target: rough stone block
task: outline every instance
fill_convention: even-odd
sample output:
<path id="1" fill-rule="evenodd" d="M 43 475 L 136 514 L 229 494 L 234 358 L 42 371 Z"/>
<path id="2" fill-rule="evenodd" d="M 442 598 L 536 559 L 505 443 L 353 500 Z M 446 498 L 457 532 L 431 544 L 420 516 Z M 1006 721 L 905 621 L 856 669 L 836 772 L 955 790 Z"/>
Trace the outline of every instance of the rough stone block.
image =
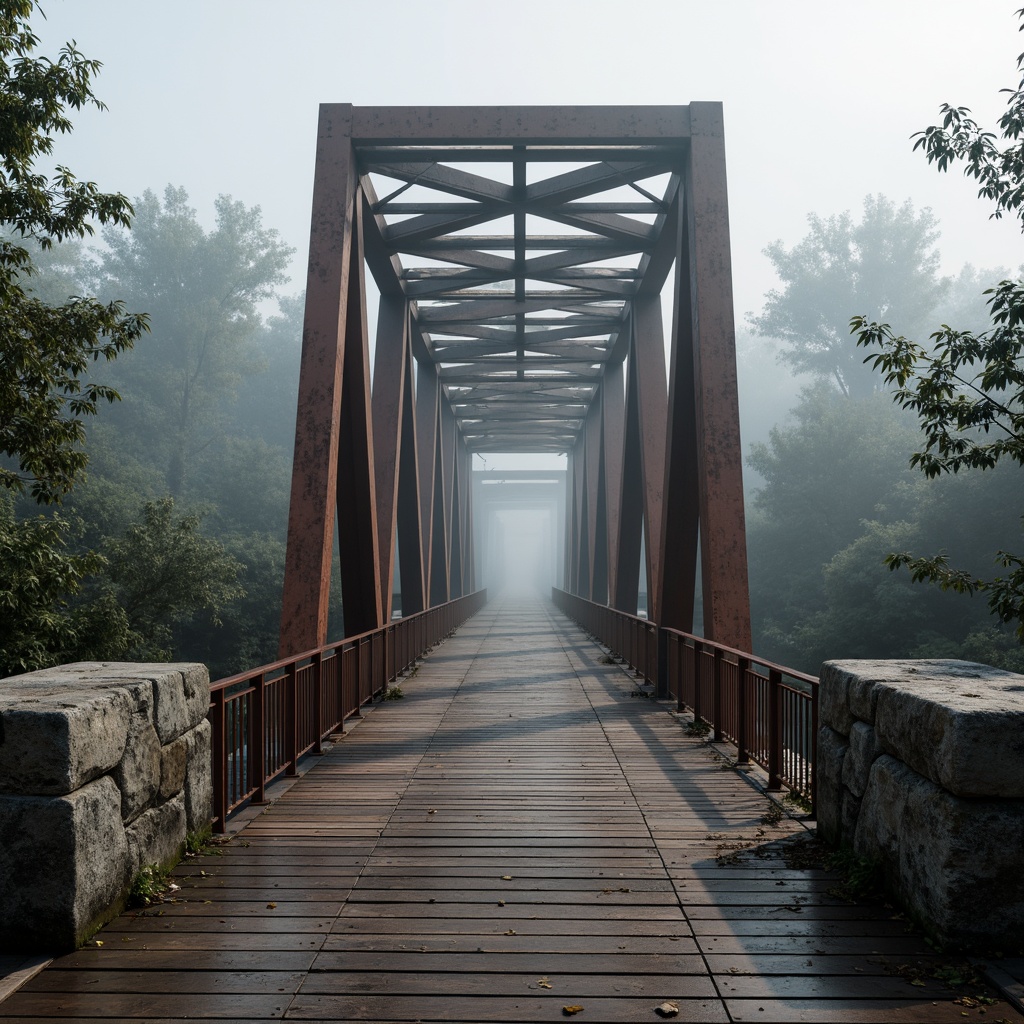
<path id="1" fill-rule="evenodd" d="M 182 791 L 186 775 L 187 755 L 187 747 L 186 734 L 173 742 L 162 747 L 160 754 L 160 771 L 159 798 L 161 802 L 168 800 Z"/>
<path id="2" fill-rule="evenodd" d="M 934 661 L 916 663 L 916 674 L 877 685 L 877 731 L 879 740 L 884 749 L 951 793 L 965 797 L 1024 798 L 1024 676 L 968 662 Z"/>
<path id="3" fill-rule="evenodd" d="M 852 726 L 849 736 L 849 750 L 843 764 L 843 783 L 853 796 L 859 799 L 863 796 L 867 785 L 870 768 L 875 759 L 883 752 L 875 728 L 857 720 Z"/>
<path id="4" fill-rule="evenodd" d="M 177 862 L 183 852 L 186 833 L 186 822 L 184 794 L 180 794 L 173 799 L 143 812 L 124 832 L 127 840 L 129 865 L 132 878 L 144 867 L 154 864 L 167 868 Z"/>
<path id="5" fill-rule="evenodd" d="M 121 820 L 121 801 L 117 786 L 107 775 L 70 794 L 58 797 L 0 796 L 0 880 L 0 950 L 7 952 L 60 952 L 73 949 L 122 908 L 130 879 L 127 842 Z"/>
<path id="6" fill-rule="evenodd" d="M 157 800 L 160 784 L 161 760 L 161 746 L 153 724 L 153 698 L 152 687 L 147 683 L 138 687 L 138 695 L 133 712 L 129 720 L 124 753 L 112 775 L 121 792 L 123 821 L 127 823 L 133 820 L 146 808 L 150 806 Z"/>
<path id="7" fill-rule="evenodd" d="M 999 800 L 966 800 L 952 795 L 893 758 L 883 754 L 873 766 L 857 830 L 857 852 L 882 862 L 889 884 L 938 940 L 956 945 L 1008 946 L 1018 943 L 1024 914 L 1024 873 L 1020 869 L 1020 851 L 1024 844 L 1024 802 Z"/>
<path id="8" fill-rule="evenodd" d="M 205 720 L 184 736 L 187 753 L 187 768 L 184 791 L 187 831 L 198 832 L 209 826 L 213 813 L 213 787 L 211 754 L 212 728 L 209 720 Z"/>
<path id="9" fill-rule="evenodd" d="M 817 830 L 825 840 L 838 845 L 844 841 L 841 817 L 843 764 L 849 747 L 846 738 L 827 725 L 819 729 L 817 748 L 817 759 L 815 767 L 817 782 Z M 848 836 L 845 841 L 850 841 Z"/>
<path id="10" fill-rule="evenodd" d="M 905 809 L 906 787 L 900 783 L 908 768 L 885 753 L 875 760 L 869 773 L 868 783 L 862 800 L 856 829 L 853 839 L 853 849 L 858 855 L 880 863 L 895 863 L 898 859 L 898 845 L 901 825 Z"/>
<path id="11" fill-rule="evenodd" d="M 849 708 L 849 687 L 851 675 L 841 667 L 840 662 L 825 662 L 822 667 L 819 680 L 819 724 L 830 728 L 842 736 L 847 736 L 855 719 Z"/>
<path id="12" fill-rule="evenodd" d="M 117 765 L 123 755 L 132 706 L 131 696 L 123 690 L 107 691 L 83 688 L 53 692 L 54 686 L 34 687 L 27 696 L 5 681 L 6 693 L 0 699 L 0 792 L 24 795 L 66 795 Z"/>

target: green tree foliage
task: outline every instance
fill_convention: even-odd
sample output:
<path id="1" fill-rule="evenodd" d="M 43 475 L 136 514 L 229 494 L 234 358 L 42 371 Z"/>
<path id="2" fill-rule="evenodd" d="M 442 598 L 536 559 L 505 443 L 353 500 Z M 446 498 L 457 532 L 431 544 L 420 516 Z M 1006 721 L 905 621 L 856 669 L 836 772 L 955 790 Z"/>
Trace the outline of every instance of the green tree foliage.
<path id="1" fill-rule="evenodd" d="M 66 551 L 73 526 L 64 516 L 58 515 L 16 518 L 11 496 L 0 493 L 0 676 L 33 670 L 53 663 L 55 653 L 73 651 L 78 647 L 80 625 L 71 614 L 70 602 L 88 576 L 102 567 L 102 559 L 94 554 L 74 555 Z"/>
<path id="2" fill-rule="evenodd" d="M 8 458 L 0 467 L 0 486 L 18 493 L 27 490 L 40 502 L 54 503 L 69 491 L 86 463 L 83 419 L 95 413 L 100 402 L 118 397 L 109 385 L 84 379 L 88 368 L 96 360 L 110 360 L 132 345 L 146 327 L 145 317 L 126 313 L 122 302 L 103 303 L 91 298 L 77 298 L 52 306 L 28 291 L 35 254 L 65 239 L 82 238 L 93 231 L 92 223 L 128 226 L 133 209 L 124 195 L 102 193 L 94 183 L 78 181 L 66 167 L 58 167 L 51 178 L 39 171 L 36 162 L 51 153 L 55 134 L 71 131 L 67 108 L 102 107 L 90 85 L 100 63 L 85 58 L 71 45 L 64 47 L 56 61 L 32 55 L 39 42 L 27 23 L 36 5 L 30 0 L 5 0 L 0 5 L 0 203 L 0 222 L 8 234 L 0 243 L 0 451 Z"/>
<path id="3" fill-rule="evenodd" d="M 100 255 L 100 288 L 134 302 L 144 302 L 151 313 L 153 341 L 130 362 L 117 368 L 125 400 L 120 421 L 164 469 L 166 488 L 177 499 L 190 493 L 190 478 L 198 461 L 216 447 L 224 433 L 228 410 L 240 381 L 260 365 L 253 345 L 262 324 L 260 306 L 286 278 L 284 270 L 293 251 L 281 242 L 276 231 L 263 227 L 261 211 L 222 195 L 216 202 L 216 227 L 204 232 L 184 189 L 167 185 L 162 200 L 149 190 L 136 203 L 136 216 L 131 233 L 110 229 L 103 234 L 108 250 Z"/>
<path id="4" fill-rule="evenodd" d="M 775 427 L 766 444 L 753 446 L 750 462 L 765 479 L 751 506 L 749 537 L 752 609 L 759 633 L 755 648 L 767 657 L 814 672 L 825 657 L 977 656 L 977 643 L 967 651 L 967 637 L 984 633 L 989 620 L 983 603 L 965 604 L 949 595 L 913 587 L 909 579 L 885 573 L 883 559 L 894 544 L 932 545 L 945 538 L 954 557 L 977 570 L 985 565 L 991 543 L 1015 536 L 1021 488 L 1017 474 L 999 469 L 977 485 L 958 476 L 930 484 L 908 465 L 918 434 L 915 417 L 893 406 L 888 395 L 880 392 L 861 399 L 837 401 L 833 390 L 821 385 L 805 392 L 788 425 Z M 994 643 L 986 662 L 1008 664 L 1003 644 Z"/>
<path id="5" fill-rule="evenodd" d="M 245 566 L 225 550 L 223 543 L 200 534 L 201 515 L 195 512 L 179 513 L 172 498 L 143 504 L 139 518 L 121 536 L 108 542 L 104 552 L 107 562 L 101 589 L 112 587 L 117 603 L 124 610 L 132 634 L 131 657 L 162 660 L 172 657 L 174 630 L 203 612 L 215 626 L 220 624 L 220 615 L 231 602 L 245 595 L 237 579 Z"/>
<path id="6" fill-rule="evenodd" d="M 917 416 L 924 438 L 924 447 L 914 453 L 909 461 L 930 479 L 973 469 L 990 470 L 1003 460 L 1024 467 L 1024 283 L 1006 279 L 987 290 L 989 326 L 981 332 L 942 325 L 924 345 L 896 332 L 888 323 L 860 315 L 850 322 L 858 344 L 879 350 L 865 360 L 895 389 L 894 401 Z M 962 162 L 966 174 L 980 182 L 979 195 L 995 203 L 994 218 L 1009 213 L 1024 221 L 1024 76 L 1016 89 L 1010 90 L 1007 108 L 999 120 L 999 134 L 982 130 L 963 107 L 942 106 L 943 123 L 917 134 L 915 144 L 940 171 Z M 994 558 L 1001 571 L 980 573 L 970 568 L 952 566 L 947 552 L 917 558 L 906 550 L 889 555 L 889 568 L 908 567 L 914 581 L 928 581 L 958 593 L 986 592 L 992 612 L 1003 621 L 1016 623 L 1018 637 L 1024 642 L 1024 557 L 1001 548 Z M 1018 60 L 1018 71 L 1024 71 L 1024 53 Z"/>
<path id="7" fill-rule="evenodd" d="M 769 292 L 762 313 L 750 320 L 757 333 L 779 340 L 783 347 L 779 356 L 795 370 L 829 382 L 843 394 L 855 398 L 869 393 L 877 386 L 877 379 L 865 369 L 849 331 L 850 310 L 867 308 L 912 330 L 932 311 L 944 284 L 937 276 L 939 255 L 935 248 L 938 231 L 930 210 L 915 211 L 909 200 L 898 207 L 884 196 L 866 196 L 860 221 L 855 221 L 849 212 L 827 218 L 810 214 L 808 235 L 788 251 L 779 240 L 765 250 L 784 287 Z"/>

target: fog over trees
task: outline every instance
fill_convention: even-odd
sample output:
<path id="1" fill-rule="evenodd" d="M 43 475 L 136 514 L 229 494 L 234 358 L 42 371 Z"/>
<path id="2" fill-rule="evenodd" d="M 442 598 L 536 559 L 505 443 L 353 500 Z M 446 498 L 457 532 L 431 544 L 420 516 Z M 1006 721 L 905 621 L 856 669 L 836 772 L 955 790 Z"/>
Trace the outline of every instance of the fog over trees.
<path id="1" fill-rule="evenodd" d="M 4 344 L 23 337 L 14 312 L 34 315 L 38 338 L 78 337 L 64 399 L 81 403 L 61 462 L 59 436 L 7 442 L 0 480 L 0 675 L 75 658 L 170 658 L 206 661 L 216 677 L 268 661 L 276 655 L 303 307 L 292 272 L 294 252 L 257 204 L 233 198 L 227 175 L 214 202 L 193 202 L 186 187 L 154 181 L 131 200 L 94 192 L 86 213 L 102 226 L 96 238 L 74 223 L 16 218 L 7 205 L 0 263 L 8 291 Z M 944 324 L 982 338 L 994 325 L 983 291 L 1022 270 L 942 262 L 941 220 L 915 198 L 876 192 L 850 195 L 847 209 L 806 210 L 805 234 L 761 243 L 778 281 L 756 309 L 737 317 L 743 432 L 747 449 L 748 539 L 756 653 L 813 672 L 825 657 L 960 656 L 1024 670 L 1024 656 L 1011 622 L 992 616 L 982 586 L 973 597 L 915 584 L 907 570 L 890 572 L 885 559 L 895 552 L 940 553 L 976 582 L 992 579 L 997 551 L 1020 552 L 1024 483 L 1018 453 L 981 472 L 942 472 L 931 480 L 911 463 L 923 447 L 920 408 L 893 400 L 893 386 L 849 328 L 855 314 L 890 325 L 889 339 L 927 339 Z M 1019 350 L 1009 358 L 1017 375 L 1002 389 L 1013 412 L 1020 410 Z M 1020 166 L 991 157 L 1007 176 L 1021 182 Z M 8 39 L 6 91 L 15 90 Z M 57 89 L 52 102 L 77 105 Z M 2 432 L 12 422 L 7 394 Z M 108 389 L 116 389 L 121 400 L 107 405 Z"/>

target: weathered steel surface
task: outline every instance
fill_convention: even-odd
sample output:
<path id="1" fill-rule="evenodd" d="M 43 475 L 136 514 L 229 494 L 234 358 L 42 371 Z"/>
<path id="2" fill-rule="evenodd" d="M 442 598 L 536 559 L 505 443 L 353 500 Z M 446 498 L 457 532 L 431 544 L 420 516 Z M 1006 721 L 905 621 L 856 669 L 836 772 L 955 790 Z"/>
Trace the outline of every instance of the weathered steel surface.
<path id="1" fill-rule="evenodd" d="M 383 594 L 383 610 L 385 622 L 391 619 L 400 469 L 404 437 L 403 420 L 405 408 L 406 364 L 408 356 L 407 317 L 405 301 L 382 294 L 379 304 L 372 391 L 373 434 L 375 449 L 375 476 L 381 585 Z"/>
<path id="2" fill-rule="evenodd" d="M 343 577 L 348 594 L 373 594 L 366 555 L 379 532 L 378 586 L 388 604 L 397 514 L 412 536 L 412 509 L 418 507 L 420 547 L 410 555 L 410 607 L 441 602 L 465 590 L 473 567 L 469 476 L 473 452 L 574 453 L 566 525 L 566 575 L 570 588 L 635 612 L 643 535 L 649 616 L 672 626 L 691 627 L 698 529 L 708 634 L 743 648 L 750 645 L 722 117 L 719 103 L 684 106 L 432 108 L 325 105 L 317 171 L 307 334 L 288 573 L 285 647 L 322 638 L 328 601 L 334 454 L 346 459 L 356 483 L 346 484 Z M 344 383 L 340 367 L 365 315 L 360 299 L 364 257 L 378 281 L 384 316 L 376 435 L 382 463 L 368 497 L 360 490 L 358 384 Z M 407 440 L 404 364 L 416 360 L 416 486 L 401 469 Z M 675 266 L 671 383 L 666 383 L 660 293 Z M 404 343 L 388 346 L 400 308 Z M 341 397 L 351 386 L 357 395 L 351 412 Z M 379 500 L 384 520 L 374 528 L 372 506 Z"/>
<path id="3" fill-rule="evenodd" d="M 366 305 L 362 248 L 362 211 L 357 203 L 351 241 L 352 254 L 345 331 L 341 413 L 339 428 L 337 487 L 336 499 L 342 514 L 338 521 L 338 546 L 345 633 L 352 635 L 375 629 L 383 623 L 377 519 Z"/>
<path id="4" fill-rule="evenodd" d="M 678 258 L 675 271 L 666 446 L 665 485 L 662 531 L 663 540 L 662 559 L 672 570 L 662 574 L 658 624 L 689 632 L 693 629 L 700 499 L 697 442 L 697 413 L 694 376 L 695 316 L 693 309 L 693 285 L 689 244 L 683 245 L 686 210 L 680 208 L 676 228 Z"/>
<path id="5" fill-rule="evenodd" d="M 695 127 L 687 179 L 688 193 L 692 198 L 687 219 L 690 266 L 693 282 L 694 350 L 701 513 L 701 549 L 705 631 L 708 637 L 742 650 L 750 650 L 750 619 L 735 352 L 735 336 L 723 127 L 721 104 L 691 104 Z"/>
<path id="6" fill-rule="evenodd" d="M 601 649 L 559 617 L 556 627 L 541 606 L 503 604 L 480 612 L 403 684 L 407 699 L 378 705 L 308 773 L 221 850 L 183 863 L 173 877 L 180 888 L 166 903 L 122 916 L 96 936 L 99 942 L 57 961 L 0 1005 L 0 1019 L 51 1024 L 84 1018 L 125 1021 L 310 1019 L 320 1021 L 563 1020 L 562 1006 L 582 1006 L 580 1021 L 654 1021 L 658 1004 L 674 1001 L 681 1021 L 960 1021 L 963 1009 L 935 976 L 941 960 L 886 907 L 849 903 L 836 896 L 837 876 L 819 869 L 788 866 L 785 840 L 804 827 L 785 816 L 776 825 L 761 820 L 772 805 L 657 704 L 629 696 L 636 683 L 618 666 L 600 663 Z M 982 1019 L 1023 1019 L 1004 1002 L 995 1002 Z"/>
<path id="7" fill-rule="evenodd" d="M 337 480 L 336 456 L 339 433 L 344 354 L 344 332 L 347 310 L 353 207 L 356 184 L 354 155 L 351 144 L 352 105 L 321 107 L 318 134 L 299 394 L 284 585 L 280 651 L 284 655 L 321 646 L 326 641 Z"/>

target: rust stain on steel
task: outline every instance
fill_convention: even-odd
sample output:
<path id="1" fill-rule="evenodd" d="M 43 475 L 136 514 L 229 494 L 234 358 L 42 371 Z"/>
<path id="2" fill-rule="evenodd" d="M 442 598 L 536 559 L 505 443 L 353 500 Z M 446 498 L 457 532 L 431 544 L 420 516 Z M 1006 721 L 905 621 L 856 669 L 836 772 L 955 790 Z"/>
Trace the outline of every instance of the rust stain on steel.
<path id="1" fill-rule="evenodd" d="M 624 376 L 623 363 L 617 362 L 606 367 L 602 387 L 602 448 L 606 530 L 608 553 L 607 583 L 609 600 L 614 597 L 618 570 L 619 528 L 621 512 L 625 419 Z"/>
<path id="2" fill-rule="evenodd" d="M 697 414 L 694 377 L 694 341 L 695 319 L 692 303 L 692 283 L 689 246 L 686 242 L 684 210 L 677 208 L 674 230 L 678 255 L 675 268 L 673 317 L 669 379 L 669 396 L 663 519 L 663 562 L 673 570 L 662 575 L 659 624 L 688 632 L 693 629 L 700 501 L 697 442 Z"/>
<path id="3" fill-rule="evenodd" d="M 403 441 L 403 420 L 408 342 L 406 305 L 404 299 L 381 295 L 379 305 L 372 394 L 375 482 L 378 519 L 378 537 L 384 620 L 389 621 L 391 617 L 395 561 L 394 557 L 398 509 L 399 473 Z"/>
<path id="4" fill-rule="evenodd" d="M 336 455 L 339 429 L 355 180 L 354 156 L 351 144 L 351 104 L 321 108 L 315 170 L 305 312 L 283 596 L 280 647 L 282 655 L 322 646 L 326 639 L 337 478 Z"/>
<path id="5" fill-rule="evenodd" d="M 695 282 L 695 371 L 698 414 L 698 446 L 701 495 L 701 552 L 706 632 L 709 638 L 744 651 L 751 647 L 749 600 L 735 352 L 735 336 L 723 128 L 720 104 L 692 104 L 697 129 L 691 145 L 689 182 L 692 201 L 689 229 L 690 260 Z"/>
<path id="6" fill-rule="evenodd" d="M 349 635 L 373 630 L 383 623 L 376 502 L 368 344 L 362 252 L 362 214 L 358 201 L 355 206 L 345 348 L 337 481 L 339 559 L 345 632 Z"/>
<path id="7" fill-rule="evenodd" d="M 641 296 L 633 303 L 634 343 L 631 361 L 636 367 L 641 458 L 643 479 L 645 546 L 648 588 L 648 618 L 658 622 L 661 578 L 666 568 L 663 563 L 663 532 L 662 511 L 667 423 L 667 396 L 661 304 L 659 296 Z"/>

